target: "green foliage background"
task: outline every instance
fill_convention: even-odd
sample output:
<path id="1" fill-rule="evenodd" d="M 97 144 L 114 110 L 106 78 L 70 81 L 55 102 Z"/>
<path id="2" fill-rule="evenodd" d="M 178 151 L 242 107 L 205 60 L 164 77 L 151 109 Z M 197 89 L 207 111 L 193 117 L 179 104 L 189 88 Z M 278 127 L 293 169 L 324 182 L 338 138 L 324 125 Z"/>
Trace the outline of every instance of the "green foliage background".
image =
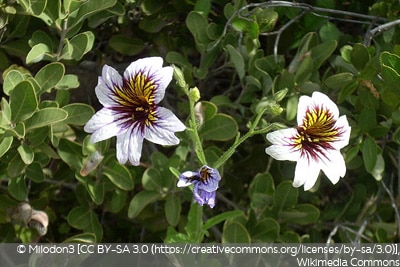
<path id="1" fill-rule="evenodd" d="M 399 204 L 400 118 L 400 36 L 396 21 L 400 7 L 396 0 L 366 1 L 310 1 L 306 4 L 277 1 L 207 0 L 192 1 L 126 0 L 0 0 L 0 69 L 2 73 L 2 89 L 0 129 L 0 241 L 5 242 L 276 242 L 398 242 L 400 226 Z M 308 193 L 292 186 L 295 162 L 275 162 L 264 153 L 267 141 L 264 134 L 255 135 L 243 142 L 219 170 L 222 175 L 215 209 L 192 202 L 192 192 L 187 188 L 176 188 L 177 174 L 187 170 L 196 170 L 200 167 L 190 135 L 186 132 L 180 133 L 181 143 L 176 147 L 162 147 L 145 143 L 140 167 L 120 165 L 115 158 L 115 138 L 92 145 L 82 127 L 100 106 L 93 93 L 103 64 L 111 65 L 121 71 L 132 61 L 146 56 L 162 56 L 168 65 L 173 64 L 181 69 L 187 84 L 200 89 L 202 108 L 197 114 L 201 120 L 199 131 L 208 164 L 212 166 L 239 136 L 247 132 L 260 109 L 268 108 L 256 128 L 294 127 L 299 96 L 317 91 L 326 93 L 338 104 L 341 114 L 346 114 L 352 128 L 350 144 L 342 150 L 347 166 L 346 176 L 334 187 L 321 173 L 318 185 Z M 48 233 L 41 237 L 35 228 L 24 224 L 18 211 L 18 204 L 26 200 L 34 209 L 46 212 L 49 217 Z M 163 104 L 184 121 L 189 117 L 188 101 L 180 86 L 171 82 Z M 97 150 L 105 156 L 95 171 L 84 177 L 80 169 Z M 376 27 L 390 22 L 394 23 L 375 32 Z"/>

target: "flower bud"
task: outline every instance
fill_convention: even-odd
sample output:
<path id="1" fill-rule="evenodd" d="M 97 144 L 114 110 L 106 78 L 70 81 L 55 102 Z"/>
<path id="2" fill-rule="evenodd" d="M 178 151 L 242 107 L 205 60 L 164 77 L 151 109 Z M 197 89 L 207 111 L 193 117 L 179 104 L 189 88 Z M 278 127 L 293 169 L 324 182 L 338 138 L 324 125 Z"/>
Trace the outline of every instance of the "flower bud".
<path id="1" fill-rule="evenodd" d="M 173 65 L 173 70 L 174 68 L 173 75 L 178 85 L 182 88 L 187 88 L 187 84 L 184 77 L 183 73 L 180 68 L 176 67 L 178 66 Z"/>
<path id="2" fill-rule="evenodd" d="M 199 89 L 196 87 L 189 89 L 189 98 L 192 102 L 196 103 L 201 98 Z"/>

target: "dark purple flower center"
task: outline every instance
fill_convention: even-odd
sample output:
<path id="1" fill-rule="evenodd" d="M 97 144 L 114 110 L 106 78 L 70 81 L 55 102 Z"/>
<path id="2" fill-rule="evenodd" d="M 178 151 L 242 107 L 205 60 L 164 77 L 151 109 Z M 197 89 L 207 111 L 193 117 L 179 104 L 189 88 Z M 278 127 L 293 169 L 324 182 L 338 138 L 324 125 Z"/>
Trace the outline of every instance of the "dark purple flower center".
<path id="1" fill-rule="evenodd" d="M 297 127 L 297 135 L 293 139 L 295 148 L 301 150 L 302 155 L 315 160 L 321 159 L 321 157 L 327 158 L 326 151 L 330 149 L 334 149 L 331 142 L 338 141 L 342 133 L 342 129 L 335 127 L 336 121 L 330 111 L 323 107 L 316 106 L 311 109 L 307 109 L 306 113 L 303 119 L 302 125 Z"/>

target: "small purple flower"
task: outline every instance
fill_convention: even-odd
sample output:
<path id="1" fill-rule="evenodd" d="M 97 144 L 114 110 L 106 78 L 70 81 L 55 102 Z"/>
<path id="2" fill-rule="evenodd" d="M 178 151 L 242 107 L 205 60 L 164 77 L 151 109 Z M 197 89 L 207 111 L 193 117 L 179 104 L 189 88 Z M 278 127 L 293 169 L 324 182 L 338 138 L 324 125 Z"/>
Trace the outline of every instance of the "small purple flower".
<path id="1" fill-rule="evenodd" d="M 216 190 L 218 189 L 218 184 L 221 179 L 221 177 L 217 169 L 214 169 L 205 165 L 196 172 L 190 171 L 186 171 L 182 173 L 179 177 L 178 187 L 184 187 L 194 185 L 193 191 L 194 197 L 200 205 L 207 204 L 212 209 L 215 205 Z"/>

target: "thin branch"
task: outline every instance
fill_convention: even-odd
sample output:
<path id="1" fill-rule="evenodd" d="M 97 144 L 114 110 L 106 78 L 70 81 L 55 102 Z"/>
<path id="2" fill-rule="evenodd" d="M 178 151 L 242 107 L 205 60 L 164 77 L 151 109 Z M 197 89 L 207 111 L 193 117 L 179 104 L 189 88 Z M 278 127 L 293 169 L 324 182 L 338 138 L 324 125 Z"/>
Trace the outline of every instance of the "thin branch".
<path id="1" fill-rule="evenodd" d="M 57 51 L 57 60 L 60 60 L 62 51 L 64 46 L 64 41 L 66 37 L 66 35 L 68 31 L 68 19 L 66 18 L 63 22 L 63 23 L 60 35 L 60 39 Z"/>
<path id="2" fill-rule="evenodd" d="M 278 62 L 278 48 L 281 35 L 287 28 L 300 18 L 306 14 L 306 11 L 304 11 L 292 19 L 290 21 L 280 28 L 276 37 L 274 45 L 274 56 L 275 62 Z"/>
<path id="3" fill-rule="evenodd" d="M 367 32 L 367 33 L 364 39 L 363 43 L 365 46 L 369 46 L 370 45 L 373 38 L 378 34 L 384 31 L 386 31 L 399 24 L 400 24 L 400 19 L 398 20 L 392 21 L 378 26 Z"/>
<path id="4" fill-rule="evenodd" d="M 220 38 L 214 42 L 215 43 L 206 50 L 209 51 L 213 49 L 220 43 L 222 39 L 226 34 L 229 28 L 232 24 L 233 19 L 236 17 L 244 17 L 242 14 L 243 11 L 259 7 L 264 8 L 283 7 L 287 7 L 301 9 L 307 11 L 316 16 L 323 16 L 329 18 L 329 17 L 318 13 L 327 13 L 347 17 L 352 17 L 360 20 L 350 20 L 354 23 L 358 23 L 379 25 L 379 22 L 385 22 L 388 20 L 385 18 L 379 17 L 362 14 L 353 12 L 338 10 L 316 7 L 306 4 L 302 3 L 298 3 L 283 1 L 267 1 L 269 2 L 257 3 L 252 3 L 242 7 L 235 12 L 231 16 L 226 23 Z M 332 17 L 333 20 L 338 18 Z M 350 21 L 349 19 L 346 20 Z"/>

